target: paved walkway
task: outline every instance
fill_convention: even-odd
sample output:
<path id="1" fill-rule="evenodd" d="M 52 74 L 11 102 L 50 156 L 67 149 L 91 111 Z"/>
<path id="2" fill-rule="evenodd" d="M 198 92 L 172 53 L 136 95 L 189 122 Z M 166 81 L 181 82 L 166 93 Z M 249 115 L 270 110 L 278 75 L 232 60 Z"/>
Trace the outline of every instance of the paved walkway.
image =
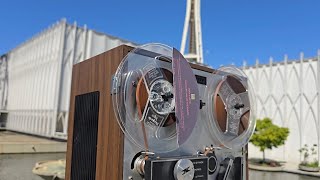
<path id="1" fill-rule="evenodd" d="M 61 152 L 66 152 L 66 142 L 63 142 L 42 138 L 17 133 L 8 131 L 0 131 L 0 154 L 13 153 L 40 153 Z"/>
<path id="2" fill-rule="evenodd" d="M 302 171 L 298 169 L 298 163 L 289 162 L 285 162 L 282 167 L 271 167 L 259 166 L 251 164 L 249 164 L 249 169 L 264 171 L 279 172 L 285 172 L 297 174 L 304 175 L 312 176 L 316 177 L 320 177 L 320 172 L 312 172 Z"/>
<path id="3" fill-rule="evenodd" d="M 26 154 L 0 154 L 0 180 L 45 180 L 39 176 L 32 173 L 33 168 L 35 167 L 36 163 L 44 161 L 56 160 L 61 159 L 65 159 L 66 156 L 65 153 L 30 153 Z M 52 179 L 51 177 L 50 180 Z"/>

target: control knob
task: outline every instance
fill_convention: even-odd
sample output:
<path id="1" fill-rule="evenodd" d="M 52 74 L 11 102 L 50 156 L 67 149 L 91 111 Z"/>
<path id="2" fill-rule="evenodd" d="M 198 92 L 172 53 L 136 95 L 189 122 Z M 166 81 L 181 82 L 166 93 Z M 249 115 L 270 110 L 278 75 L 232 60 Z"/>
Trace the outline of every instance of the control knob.
<path id="1" fill-rule="evenodd" d="M 175 165 L 174 170 L 174 176 L 176 180 L 191 180 L 193 179 L 195 170 L 194 171 L 194 166 L 191 160 L 187 159 L 179 159 Z"/>

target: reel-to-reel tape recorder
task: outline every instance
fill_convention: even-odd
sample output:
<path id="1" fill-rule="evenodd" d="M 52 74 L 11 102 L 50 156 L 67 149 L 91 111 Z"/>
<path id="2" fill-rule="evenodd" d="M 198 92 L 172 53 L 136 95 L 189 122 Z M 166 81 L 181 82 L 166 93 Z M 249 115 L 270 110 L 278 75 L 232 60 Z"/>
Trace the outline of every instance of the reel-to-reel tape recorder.
<path id="1" fill-rule="evenodd" d="M 103 159 L 104 156 L 99 154 L 119 152 L 121 157 L 113 159 L 108 157 L 108 163 L 114 164 L 116 160 L 121 162 L 115 164 L 121 174 L 116 178 L 138 180 L 189 180 L 194 179 L 243 180 L 248 178 L 246 157 L 247 153 L 246 146 L 255 128 L 254 105 L 254 97 L 250 84 L 242 71 L 234 67 L 222 67 L 216 70 L 201 65 L 191 64 L 176 49 L 160 44 L 148 44 L 134 49 L 127 53 L 118 66 L 115 72 L 111 72 L 109 81 L 110 105 L 104 107 L 108 110 L 98 107 L 98 111 L 93 111 L 94 103 L 86 108 L 81 108 L 85 102 L 80 100 L 79 93 L 74 93 L 74 98 L 71 98 L 71 107 L 70 116 L 67 167 L 72 170 L 67 171 L 66 178 L 77 179 L 75 172 L 80 172 L 76 168 L 82 166 L 77 163 L 76 157 L 82 157 L 89 152 L 80 154 L 81 137 L 86 138 L 86 134 L 78 135 L 75 129 L 86 123 L 76 123 L 82 119 L 80 114 L 84 111 L 99 114 L 104 112 L 112 114 L 112 109 L 119 125 L 124 134 L 123 143 L 120 143 L 120 151 L 115 149 L 109 149 L 105 152 L 110 143 L 115 140 L 109 137 L 104 137 L 103 129 L 98 125 L 100 121 L 115 121 L 111 118 L 99 120 L 94 127 L 98 137 L 92 143 L 96 142 L 96 160 Z M 90 163 L 97 165 L 94 178 L 103 179 L 98 166 L 105 164 L 101 162 Z M 99 137 L 108 141 L 103 145 L 99 147 Z M 73 83 L 72 89 L 81 85 Z M 103 98 L 100 91 L 97 99 Z M 111 136 L 110 129 L 106 135 Z M 96 101 L 88 100 L 89 104 Z"/>

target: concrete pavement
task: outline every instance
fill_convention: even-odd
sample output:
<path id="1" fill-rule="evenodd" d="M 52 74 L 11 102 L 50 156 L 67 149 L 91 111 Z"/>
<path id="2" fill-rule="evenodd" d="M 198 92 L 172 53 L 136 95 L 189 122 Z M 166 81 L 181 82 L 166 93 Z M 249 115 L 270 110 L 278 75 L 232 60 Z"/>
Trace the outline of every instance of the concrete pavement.
<path id="1" fill-rule="evenodd" d="M 311 172 L 303 171 L 299 170 L 298 165 L 298 163 L 290 162 L 286 162 L 280 167 L 273 167 L 259 166 L 251 164 L 249 164 L 249 169 L 262 171 L 279 172 L 285 172 L 297 174 L 310 176 L 319 177 L 320 177 L 320 172 Z"/>
<path id="2" fill-rule="evenodd" d="M 65 153 L 29 153 L 27 154 L 0 154 L 0 180 L 43 180 L 43 178 L 32 173 L 32 169 L 35 167 L 36 163 L 43 161 L 48 161 L 52 160 L 65 159 L 66 157 Z"/>
<path id="3" fill-rule="evenodd" d="M 15 153 L 41 153 L 66 152 L 66 142 L 62 142 L 33 136 L 23 134 L 7 131 L 0 131 L 0 154 Z"/>

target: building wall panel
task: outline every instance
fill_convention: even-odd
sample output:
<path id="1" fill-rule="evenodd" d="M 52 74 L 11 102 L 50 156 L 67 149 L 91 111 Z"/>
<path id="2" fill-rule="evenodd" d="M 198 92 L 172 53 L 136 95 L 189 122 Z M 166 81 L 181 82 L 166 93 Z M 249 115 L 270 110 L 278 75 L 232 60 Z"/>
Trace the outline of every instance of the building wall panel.
<path id="1" fill-rule="evenodd" d="M 243 68 L 255 90 L 257 110 L 257 118 L 261 119 L 265 117 L 271 118 L 274 123 L 280 126 L 289 128 L 290 133 L 285 145 L 274 149 L 272 151 L 268 150 L 266 152 L 267 158 L 269 158 L 286 161 L 299 162 L 302 157 L 298 151 L 302 147 L 306 144 L 310 147 L 314 144 L 320 145 L 319 130 L 319 113 L 320 95 L 319 88 L 320 79 L 319 76 L 319 60 L 320 62 L 319 54 L 317 58 L 305 59 L 302 53 L 300 59 L 295 61 L 288 61 L 287 57 L 285 57 L 284 61 L 274 63 L 272 59 L 270 59 L 270 63 L 261 65 L 258 61 L 255 66 L 245 67 Z M 249 156 L 254 157 L 261 157 L 262 154 L 259 149 L 250 144 L 249 147 Z"/>
<path id="2" fill-rule="evenodd" d="M 86 28 L 86 26 L 80 27 L 75 23 L 71 25 L 62 20 L 51 26 L 47 29 L 36 35 L 16 48 L 7 53 L 8 71 L 8 94 L 6 95 L 0 87 L 0 100 L 7 98 L 7 103 L 6 107 L 0 108 L 9 111 L 6 127 L 7 129 L 36 135 L 66 139 L 67 131 L 68 112 L 69 108 L 72 70 L 73 65 L 122 44 L 127 44 L 135 47 L 135 44 L 121 39 L 103 34 Z M 0 83 L 5 80 L 0 75 Z"/>

